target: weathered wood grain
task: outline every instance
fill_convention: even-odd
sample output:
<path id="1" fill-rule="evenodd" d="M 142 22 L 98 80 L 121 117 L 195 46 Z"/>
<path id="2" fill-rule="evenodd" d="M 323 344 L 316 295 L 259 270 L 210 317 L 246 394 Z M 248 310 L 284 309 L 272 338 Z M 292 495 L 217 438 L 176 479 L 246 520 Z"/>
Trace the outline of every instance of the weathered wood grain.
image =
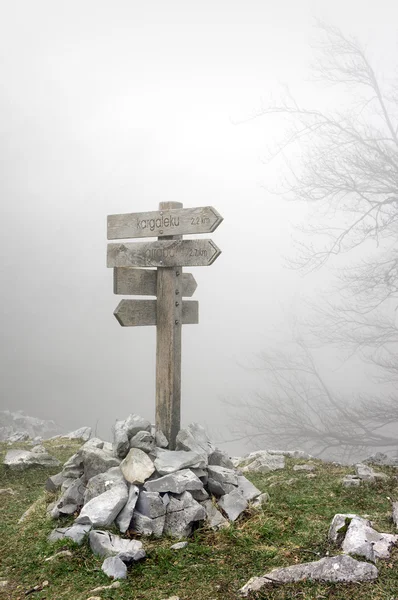
<path id="1" fill-rule="evenodd" d="M 157 300 L 148 300 L 132 299 L 130 300 L 122 300 L 115 309 L 114 314 L 120 325 L 124 327 L 139 326 L 152 326 L 157 325 Z M 198 324 L 199 320 L 198 316 L 198 312 L 199 305 L 198 301 L 182 301 L 182 324 Z"/>
<path id="2" fill-rule="evenodd" d="M 114 293 L 120 295 L 143 295 L 156 296 L 157 292 L 157 270 L 118 267 L 114 269 Z M 182 273 L 182 297 L 192 297 L 197 287 L 197 283 L 194 277 L 191 273 Z"/>
<path id="3" fill-rule="evenodd" d="M 107 259 L 107 267 L 165 267 L 188 266 L 207 266 L 213 263 L 222 252 L 211 239 L 186 240 L 176 239 L 169 239 L 160 241 L 148 242 L 112 243 L 108 244 Z"/>
<path id="4" fill-rule="evenodd" d="M 169 449 L 175 449 L 177 433 L 180 429 L 181 413 L 181 339 L 182 329 L 181 325 L 182 317 L 182 265 L 177 262 L 163 268 L 158 268 L 157 287 L 157 331 L 156 358 L 156 415 L 155 420 L 156 428 L 164 433 L 169 442 Z M 183 204 L 174 202 L 161 202 L 159 206 L 160 211 L 181 208 Z M 162 242 L 169 244 L 182 244 L 180 235 L 168 242 Z"/>
<path id="5" fill-rule="evenodd" d="M 218 227 L 224 218 L 211 206 L 204 207 L 185 208 L 174 208 L 155 211 L 136 213 L 109 215 L 107 219 L 107 225 L 108 239 L 119 239 L 166 236 L 171 236 L 189 234 L 211 233 Z"/>

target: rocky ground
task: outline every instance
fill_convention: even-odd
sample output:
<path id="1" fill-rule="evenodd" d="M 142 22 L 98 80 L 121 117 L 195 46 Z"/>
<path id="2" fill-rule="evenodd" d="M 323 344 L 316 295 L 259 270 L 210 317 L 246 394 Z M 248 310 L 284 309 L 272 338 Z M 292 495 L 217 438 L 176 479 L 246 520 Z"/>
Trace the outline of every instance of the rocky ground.
<path id="1" fill-rule="evenodd" d="M 398 506 L 394 501 L 398 487 L 395 460 L 379 455 L 352 467 L 322 463 L 301 452 L 259 451 L 240 458 L 232 458 L 213 446 L 200 425 L 193 424 L 179 433 L 176 451 L 167 450 L 167 440 L 146 421 L 134 414 L 116 424 L 113 444 L 96 439 L 77 441 L 74 433 L 68 438 L 58 438 L 35 446 L 29 441 L 4 444 L 0 506 L 3 512 L 3 559 L 0 574 L 0 598 L 21 598 L 29 592 L 40 598 L 90 598 L 89 591 L 96 598 L 148 598 L 159 600 L 175 596 L 181 600 L 200 598 L 291 598 L 292 588 L 304 598 L 329 597 L 331 588 L 335 598 L 393 598 L 398 589 L 395 547 L 398 537 L 394 532 L 398 515 Z M 313 589 L 328 590 L 328 596 L 313 595 Z M 81 569 L 82 558 L 93 570 Z M 29 484 L 40 480 L 42 488 L 35 484 L 31 491 Z M 80 435 L 88 436 L 88 429 L 81 428 Z M 57 584 L 67 587 L 64 596 Z"/>

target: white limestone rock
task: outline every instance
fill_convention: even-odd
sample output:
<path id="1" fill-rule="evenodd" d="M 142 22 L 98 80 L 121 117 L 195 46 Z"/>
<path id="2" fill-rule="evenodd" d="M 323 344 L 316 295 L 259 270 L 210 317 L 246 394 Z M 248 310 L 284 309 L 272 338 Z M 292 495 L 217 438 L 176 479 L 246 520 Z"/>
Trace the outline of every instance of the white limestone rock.
<path id="1" fill-rule="evenodd" d="M 120 465 L 120 467 L 125 478 L 129 483 L 136 484 L 142 484 L 155 472 L 155 465 L 146 453 L 137 448 L 132 448 Z"/>
<path id="2" fill-rule="evenodd" d="M 128 498 L 127 486 L 125 483 L 114 487 L 94 498 L 84 505 L 80 513 L 75 522 L 85 524 L 89 523 L 96 527 L 110 527 L 126 503 Z"/>
<path id="3" fill-rule="evenodd" d="M 150 491 L 142 490 L 139 495 L 136 505 L 135 509 L 142 515 L 154 519 L 166 515 L 166 507 L 159 493 Z"/>
<path id="4" fill-rule="evenodd" d="M 125 533 L 129 529 L 138 497 L 139 495 L 139 488 L 131 483 L 129 490 L 128 500 L 123 508 L 116 518 L 116 523 L 121 533 Z"/>
<path id="5" fill-rule="evenodd" d="M 136 562 L 142 559 L 146 555 L 141 541 L 125 539 L 106 531 L 96 530 L 92 530 L 89 534 L 89 542 L 92 552 L 96 555 L 102 557 L 119 556 L 123 561 L 128 563 L 132 561 Z"/>
<path id="6" fill-rule="evenodd" d="M 130 439 L 130 448 L 138 448 L 147 453 L 149 453 L 153 451 L 155 447 L 155 439 L 150 432 L 146 431 L 140 431 Z"/>
<path id="7" fill-rule="evenodd" d="M 88 481 L 86 490 L 84 496 L 84 504 L 87 504 L 89 501 L 115 486 L 125 484 L 124 477 L 120 467 L 112 467 L 103 473 L 94 476 Z"/>
<path id="8" fill-rule="evenodd" d="M 127 579 L 127 568 L 125 564 L 118 556 L 112 556 L 105 559 L 101 567 L 102 571 L 108 576 L 114 579 Z"/>
<path id="9" fill-rule="evenodd" d="M 237 477 L 238 490 L 242 495 L 248 502 L 253 500 L 261 495 L 261 491 L 245 477 L 242 475 Z"/>
<path id="10" fill-rule="evenodd" d="M 168 441 L 166 437 L 162 431 L 158 429 L 155 433 L 155 442 L 156 446 L 163 449 L 168 447 Z"/>
<path id="11" fill-rule="evenodd" d="M 266 451 L 259 451 L 251 453 L 240 461 L 237 466 L 242 472 L 242 473 L 254 471 L 265 473 L 285 468 L 285 457 L 281 454 L 271 454 Z"/>
<path id="12" fill-rule="evenodd" d="M 193 525 L 196 522 L 205 520 L 206 514 L 204 507 L 194 500 L 191 494 L 187 491 L 177 497 L 171 497 L 167 509 L 164 529 L 164 533 L 172 537 L 179 538 L 186 537 L 190 535 L 192 531 Z"/>
<path id="13" fill-rule="evenodd" d="M 96 475 L 103 473 L 109 470 L 109 469 L 120 465 L 120 460 L 107 451 L 102 448 L 95 447 L 91 447 L 87 444 L 85 444 L 82 449 L 82 455 L 84 467 L 84 474 L 87 481 Z"/>
<path id="14" fill-rule="evenodd" d="M 234 469 L 234 464 L 229 456 L 226 452 L 217 448 L 209 455 L 208 462 L 209 465 L 214 465 L 224 467 L 230 469 Z"/>
<path id="15" fill-rule="evenodd" d="M 376 559 L 386 559 L 390 557 L 390 552 L 393 546 L 397 545 L 398 541 L 398 535 L 378 532 L 370 526 L 370 523 L 365 520 L 355 516 L 350 523 L 341 546 L 343 553 L 360 556 L 364 556 L 368 560 L 375 562 Z"/>
<path id="16" fill-rule="evenodd" d="M 242 513 L 247 508 L 248 504 L 246 500 L 242 494 L 238 490 L 234 490 L 229 493 L 221 497 L 217 504 L 224 510 L 228 517 L 231 521 L 235 521 Z"/>
<path id="17" fill-rule="evenodd" d="M 24 470 L 33 467 L 42 467 L 51 468 L 60 466 L 60 461 L 46 452 L 47 453 L 34 453 L 24 450 L 11 449 L 13 450 L 8 450 L 4 459 L 3 464 L 11 470 Z"/>
<path id="18" fill-rule="evenodd" d="M 57 528 L 52 531 L 47 538 L 48 542 L 53 543 L 58 540 L 67 538 L 73 540 L 76 544 L 81 545 L 83 542 L 85 537 L 91 529 L 91 525 L 89 524 L 84 525 L 80 524 L 75 524 L 71 526 L 64 528 Z"/>
<path id="19" fill-rule="evenodd" d="M 192 451 L 202 457 L 206 465 L 208 461 L 208 457 L 214 450 L 205 430 L 199 423 L 191 423 L 188 427 L 179 431 L 176 438 L 176 450 Z"/>
<path id="20" fill-rule="evenodd" d="M 258 592 L 263 588 L 277 583 L 281 584 L 286 583 L 290 583 L 307 580 L 318 581 L 323 581 L 335 583 L 340 582 L 350 583 L 372 581 L 378 577 L 378 571 L 375 566 L 368 563 L 356 560 L 349 556 L 343 555 L 332 557 L 327 557 L 316 561 L 272 570 L 261 577 L 252 577 L 239 591 L 242 596 L 246 597 L 252 592 Z"/>
<path id="21" fill-rule="evenodd" d="M 224 517 L 221 513 L 216 507 L 210 499 L 200 503 L 204 508 L 206 512 L 206 523 L 212 530 L 216 531 L 224 528 L 229 527 L 229 522 Z"/>
<path id="22" fill-rule="evenodd" d="M 136 532 L 142 535 L 147 536 L 152 535 L 157 538 L 162 536 L 164 530 L 165 520 L 165 515 L 152 519 L 151 518 L 141 514 L 136 510 L 134 510 L 133 517 L 131 523 L 131 529 Z"/>
<path id="23" fill-rule="evenodd" d="M 207 459 L 205 460 L 203 456 L 191 451 L 173 451 L 158 449 L 156 458 L 154 464 L 156 470 L 160 475 L 164 475 L 187 468 L 203 468 L 207 466 Z"/>
<path id="24" fill-rule="evenodd" d="M 164 492 L 169 492 L 177 494 L 181 494 L 185 491 L 199 490 L 203 490 L 203 484 L 199 478 L 189 469 L 184 469 L 163 476 L 159 478 L 148 481 L 144 484 L 144 488 L 149 491 Z"/>
<path id="25" fill-rule="evenodd" d="M 270 496 L 267 492 L 263 492 L 265 493 L 262 493 L 258 496 L 252 501 L 252 507 L 260 509 L 264 505 L 269 502 L 270 498 Z"/>

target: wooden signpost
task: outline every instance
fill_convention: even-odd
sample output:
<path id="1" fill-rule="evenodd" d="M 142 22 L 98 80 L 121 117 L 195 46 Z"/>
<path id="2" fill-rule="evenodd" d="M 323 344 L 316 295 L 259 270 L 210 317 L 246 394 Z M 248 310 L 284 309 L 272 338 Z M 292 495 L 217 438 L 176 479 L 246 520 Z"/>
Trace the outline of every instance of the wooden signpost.
<path id="1" fill-rule="evenodd" d="M 198 323 L 198 301 L 183 301 L 181 297 L 192 297 L 197 285 L 192 274 L 182 272 L 182 266 L 206 266 L 212 264 L 222 252 L 211 239 L 183 240 L 181 235 L 207 233 L 215 230 L 223 219 L 213 207 L 185 208 L 179 202 L 161 202 L 157 211 L 108 216 L 108 239 L 138 238 L 158 236 L 159 240 L 152 242 L 125 242 L 108 244 L 107 257 L 107 266 L 114 268 L 114 294 L 156 296 L 156 300 L 122 300 L 114 312 L 115 317 L 122 326 L 133 326 L 156 325 L 157 331 L 156 366 L 156 429 L 162 431 L 168 439 L 170 449 L 174 449 L 176 437 L 180 427 L 181 365 L 181 325 Z M 156 271 L 142 267 L 157 267 Z"/>

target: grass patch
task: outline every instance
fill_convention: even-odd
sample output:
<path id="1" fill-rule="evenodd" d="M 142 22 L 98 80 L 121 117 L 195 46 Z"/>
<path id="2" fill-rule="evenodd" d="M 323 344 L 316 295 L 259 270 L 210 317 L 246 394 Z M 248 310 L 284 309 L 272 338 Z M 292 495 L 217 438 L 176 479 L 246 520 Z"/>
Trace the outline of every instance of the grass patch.
<path id="1" fill-rule="evenodd" d="M 316 478 L 310 478 L 304 473 L 292 471 L 292 467 L 304 461 L 288 459 L 286 469 L 269 474 L 254 474 L 249 477 L 260 490 L 269 492 L 272 500 L 260 510 L 252 509 L 228 529 L 216 534 L 206 529 L 197 530 L 185 549 L 177 551 L 169 550 L 174 540 L 167 539 L 157 540 L 142 538 L 148 559 L 133 567 L 119 588 L 95 593 L 103 599 L 133 600 L 161 600 L 176 594 L 181 600 L 232 600 L 238 597 L 237 591 L 250 577 L 260 575 L 273 568 L 314 560 L 338 552 L 328 544 L 327 533 L 332 517 L 338 512 L 353 512 L 370 518 L 378 530 L 394 533 L 390 499 L 398 498 L 398 482 L 393 468 L 380 468 L 390 479 L 356 488 L 343 488 L 340 481 L 345 474 L 352 472 L 351 468 L 316 462 Z M 102 560 L 93 556 L 87 543 L 77 546 L 71 542 L 47 543 L 47 536 L 54 527 L 70 524 L 73 518 L 54 523 L 46 517 L 46 506 L 53 498 L 43 490 L 46 477 L 57 470 L 33 469 L 21 472 L 9 471 L 1 464 L 8 446 L 0 443 L 0 488 L 12 488 L 14 495 L 0 494 L 0 578 L 8 579 L 9 585 L 0 590 L 0 599 L 15 600 L 25 598 L 25 592 L 47 580 L 49 586 L 26 597 L 35 600 L 88 600 L 94 587 L 112 583 L 101 571 Z M 375 582 L 356 585 L 303 583 L 271 587 L 251 598 L 258 600 L 309 599 L 325 598 L 339 600 L 390 600 L 398 595 L 398 549 L 389 560 L 378 562 L 379 577 Z M 79 448 L 78 443 L 56 440 L 45 444 L 53 455 L 64 461 Z M 70 549 L 73 555 L 46 562 L 46 558 L 63 549 Z M 18 525 L 19 517 L 36 501 L 35 509 L 25 522 Z"/>

